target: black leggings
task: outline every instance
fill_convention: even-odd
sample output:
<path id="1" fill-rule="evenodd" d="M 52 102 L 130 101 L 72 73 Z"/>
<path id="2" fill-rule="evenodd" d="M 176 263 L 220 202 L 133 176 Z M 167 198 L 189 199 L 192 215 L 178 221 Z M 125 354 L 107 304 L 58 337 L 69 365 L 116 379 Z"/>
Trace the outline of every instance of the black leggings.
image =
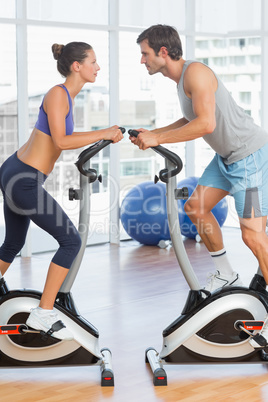
<path id="1" fill-rule="evenodd" d="M 11 263 L 24 245 L 27 232 L 31 220 L 37 225 L 55 238 L 58 242 L 60 246 L 52 260 L 56 264 L 65 268 L 69 269 L 81 246 L 81 241 L 79 233 L 67 215 L 60 206 L 48 192 L 42 187 L 47 177 L 47 176 L 36 169 L 22 162 L 15 153 L 6 160 L 1 167 L 0 172 L 0 187 L 2 191 L 4 200 L 4 211 L 6 230 L 6 234 L 4 242 L 0 248 L 0 259 L 6 262 Z"/>

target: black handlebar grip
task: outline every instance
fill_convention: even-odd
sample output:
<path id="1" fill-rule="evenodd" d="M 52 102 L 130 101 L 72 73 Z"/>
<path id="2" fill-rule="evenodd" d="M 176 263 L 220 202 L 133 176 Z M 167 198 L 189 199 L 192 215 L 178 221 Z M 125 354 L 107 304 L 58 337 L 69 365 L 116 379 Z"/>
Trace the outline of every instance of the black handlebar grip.
<path id="1" fill-rule="evenodd" d="M 97 173 L 95 169 L 86 168 L 84 167 L 85 163 L 98 153 L 107 146 L 113 142 L 112 140 L 100 140 L 81 152 L 82 153 L 78 156 L 78 160 L 75 163 L 80 173 L 88 177 L 90 182 L 93 182 L 98 178 Z M 123 135 L 124 134 L 126 130 L 122 127 L 118 127 L 121 131 Z"/>
<path id="2" fill-rule="evenodd" d="M 133 130 L 132 129 L 128 130 L 129 135 L 134 137 L 138 137 L 139 133 L 137 130 Z"/>
<path id="3" fill-rule="evenodd" d="M 159 154 L 164 158 L 172 162 L 175 167 L 174 169 L 170 170 L 166 169 L 162 169 L 159 173 L 160 180 L 166 183 L 168 182 L 169 177 L 172 177 L 176 175 L 182 170 L 183 164 L 181 159 L 178 155 L 164 147 L 160 145 L 159 146 L 151 147 L 155 152 Z M 137 138 L 140 133 L 136 130 L 129 129 L 131 130 L 128 130 L 129 135 Z"/>

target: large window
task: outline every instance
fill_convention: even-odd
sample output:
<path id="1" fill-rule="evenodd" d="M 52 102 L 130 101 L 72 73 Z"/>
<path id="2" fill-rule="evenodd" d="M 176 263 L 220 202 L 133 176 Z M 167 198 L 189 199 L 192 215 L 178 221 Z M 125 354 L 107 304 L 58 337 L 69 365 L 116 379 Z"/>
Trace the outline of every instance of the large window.
<path id="1" fill-rule="evenodd" d="M 185 29 L 185 0 L 178 0 L 174 1 L 166 0 L 119 0 L 119 22 L 120 26 L 145 27 L 155 24 L 161 23 L 179 27 L 180 31 Z"/>
<path id="2" fill-rule="evenodd" d="M 210 32 L 216 34 L 226 34 L 235 31 L 250 31 L 259 30 L 261 27 L 261 12 L 262 0 L 226 0 L 220 3 L 214 0 L 195 0 L 196 11 L 195 30 L 198 32 Z"/>
<path id="3" fill-rule="evenodd" d="M 4 0 L 0 0 L 0 6 L 1 14 L 1 18 L 15 18 L 16 13 L 15 4 L 15 0 L 10 0 L 8 1 Z"/>
<path id="4" fill-rule="evenodd" d="M 15 151 L 18 145 L 17 130 L 17 90 L 16 67 L 16 33 L 14 25 L 10 25 L 0 24 L 0 50 L 2 57 L 2 63 L 0 63 L 0 145 L 1 149 L 0 156 L 0 163 L 2 163 L 9 155 Z M 6 6 L 6 11 L 9 11 Z"/>
<path id="5" fill-rule="evenodd" d="M 14 153 L 18 146 L 17 117 L 17 90 L 16 67 L 16 33 L 15 26 L 10 24 L 0 24 L 0 50 L 2 57 L 2 61 L 0 64 L 0 166 L 7 157 Z M 14 9 L 12 3 L 4 5 L 4 1 L 0 2 L 0 8 L 2 5 L 1 14 L 7 17 L 14 17 L 13 13 Z M 0 195 L 0 230 L 1 242 L 4 236 L 4 221 L 2 203 L 2 195 Z"/>
<path id="6" fill-rule="evenodd" d="M 27 0 L 27 17 L 30 19 L 44 21 L 67 22 L 83 24 L 99 24 L 108 25 L 108 0 L 79 0 L 79 4 L 76 6 L 72 0 Z"/>

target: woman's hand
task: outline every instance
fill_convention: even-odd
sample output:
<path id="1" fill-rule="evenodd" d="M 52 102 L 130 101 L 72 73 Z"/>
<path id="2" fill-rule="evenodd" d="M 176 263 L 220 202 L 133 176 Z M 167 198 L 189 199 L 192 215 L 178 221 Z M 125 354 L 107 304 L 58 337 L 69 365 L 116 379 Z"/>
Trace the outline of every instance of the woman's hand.
<path id="1" fill-rule="evenodd" d="M 105 140 L 110 140 L 114 142 L 112 143 L 116 143 L 122 140 L 123 138 L 123 134 L 121 130 L 120 131 L 119 126 L 115 125 L 105 130 L 103 138 Z"/>

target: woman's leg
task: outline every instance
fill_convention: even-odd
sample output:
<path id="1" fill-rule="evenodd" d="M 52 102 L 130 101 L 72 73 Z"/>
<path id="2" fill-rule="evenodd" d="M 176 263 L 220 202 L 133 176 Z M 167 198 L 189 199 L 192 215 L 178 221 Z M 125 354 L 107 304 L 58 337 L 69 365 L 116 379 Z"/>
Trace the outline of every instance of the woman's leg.
<path id="1" fill-rule="evenodd" d="M 36 209 L 36 212 L 31 214 L 31 220 L 44 230 L 53 236 L 59 242 L 59 248 L 55 254 L 50 264 L 43 293 L 38 308 L 32 311 L 26 323 L 33 328 L 42 330 L 46 332 L 50 331 L 51 335 L 59 339 L 65 340 L 69 340 L 73 339 L 73 335 L 58 318 L 56 313 L 53 310 L 54 303 L 58 292 L 81 246 L 81 241 L 80 236 L 75 227 L 67 215 L 56 201 L 41 187 L 38 191 L 39 208 Z"/>
<path id="2" fill-rule="evenodd" d="M 14 177 L 10 192 L 12 199 L 13 206 L 9 210 L 29 223 L 30 219 L 37 225 L 55 238 L 59 244 L 59 248 L 53 258 L 48 271 L 47 279 L 43 294 L 38 309 L 33 309 L 26 323 L 33 328 L 42 330 L 47 332 L 58 320 L 57 316 L 53 310 L 53 307 L 57 293 L 67 274 L 69 269 L 81 246 L 81 240 L 79 234 L 67 215 L 60 206 L 46 191 L 42 185 L 43 181 L 38 178 L 40 173 L 31 168 L 31 172 L 24 172 L 16 181 Z M 16 253 L 19 243 L 16 238 L 16 228 L 10 223 L 13 219 L 8 219 L 7 226 L 10 235 L 8 235 L 8 248 L 13 258 Z M 73 339 L 72 334 L 65 328 L 64 324 L 61 323 L 53 334 L 56 338 L 63 339 Z M 25 229 L 25 236 L 20 236 L 20 247 L 24 244 L 24 240 L 27 232 Z"/>
<path id="3" fill-rule="evenodd" d="M 56 297 L 61 286 L 68 273 L 68 269 L 62 267 L 52 262 L 51 262 L 49 267 L 47 276 L 46 281 L 43 292 L 40 302 L 39 306 L 44 309 L 52 310 L 53 308 Z"/>
<path id="4" fill-rule="evenodd" d="M 0 261 L 0 272 L 2 276 L 3 276 L 11 264 L 12 263 L 6 263 L 5 261 L 1 260 Z"/>
<path id="5" fill-rule="evenodd" d="M 0 259 L 6 263 L 0 263 L 0 270 L 4 272 L 20 250 L 24 243 L 29 225 L 30 219 L 43 229 L 53 236 L 59 242 L 59 248 L 55 255 L 49 268 L 48 276 L 44 291 L 44 295 L 40 303 L 45 309 L 40 307 L 31 313 L 27 321 L 28 325 L 36 329 L 47 331 L 52 328 L 53 336 L 62 339 L 73 339 L 72 335 L 65 327 L 62 323 L 53 328 L 54 324 L 59 321 L 52 309 L 58 291 L 67 274 L 70 267 L 80 248 L 81 244 L 81 239 L 76 229 L 68 217 L 54 199 L 44 190 L 43 185 L 46 176 L 40 172 L 28 165 L 23 164 L 14 154 L 5 164 L 5 169 L 1 168 L 1 189 L 4 195 L 5 202 L 6 236 L 5 240 L 0 250 Z"/>
<path id="6" fill-rule="evenodd" d="M 25 242 L 25 240 L 29 226 L 30 220 L 27 216 L 19 214 L 15 212 L 11 201 L 6 199 L 5 193 L 3 194 L 4 200 L 4 207 L 5 229 L 5 238 L 3 243 L 0 249 L 0 272 L 3 276 L 7 270 L 16 256 L 21 250 Z"/>

